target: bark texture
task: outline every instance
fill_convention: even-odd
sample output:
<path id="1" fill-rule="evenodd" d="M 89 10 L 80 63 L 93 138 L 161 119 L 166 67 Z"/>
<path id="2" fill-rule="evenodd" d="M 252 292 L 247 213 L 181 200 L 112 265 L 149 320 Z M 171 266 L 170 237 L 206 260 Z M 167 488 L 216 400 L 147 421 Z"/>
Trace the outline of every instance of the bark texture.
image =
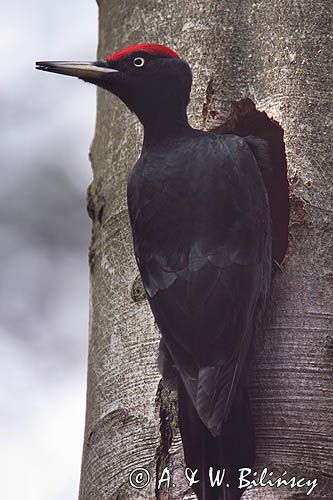
<path id="1" fill-rule="evenodd" d="M 199 128 L 215 126 L 226 117 L 231 102 L 247 97 L 283 126 L 291 190 L 292 212 L 289 249 L 284 265 L 284 272 L 275 278 L 261 336 L 258 340 L 252 375 L 251 391 L 257 438 L 257 471 L 267 466 L 278 476 L 286 470 L 289 476 L 317 478 L 319 483 L 309 498 L 332 498 L 333 487 L 332 478 L 332 332 L 333 274 L 331 129 L 331 45 L 330 2 L 310 0 L 262 1 L 242 0 L 149 0 L 118 2 L 100 0 L 100 26 L 99 57 L 140 41 L 163 43 L 176 49 L 192 66 L 194 81 L 189 112 L 191 124 Z M 88 191 L 88 208 L 93 221 L 93 232 L 90 253 L 91 275 L 91 315 L 86 427 L 83 455 L 80 500 L 174 499 L 191 498 L 183 473 L 181 441 L 177 429 L 175 397 L 161 382 L 156 366 L 158 333 L 143 292 L 133 256 L 126 202 L 127 176 L 139 153 L 142 133 L 139 123 L 116 98 L 101 90 L 98 94 L 96 135 L 92 146 L 93 182 Z M 245 499 L 307 499 L 305 488 L 256 488 L 246 492 Z M 129 472 L 140 466 L 150 470 L 151 480 L 144 489 L 134 489 L 129 483 Z M 156 477 L 167 465 L 171 470 L 175 487 L 156 489 Z"/>

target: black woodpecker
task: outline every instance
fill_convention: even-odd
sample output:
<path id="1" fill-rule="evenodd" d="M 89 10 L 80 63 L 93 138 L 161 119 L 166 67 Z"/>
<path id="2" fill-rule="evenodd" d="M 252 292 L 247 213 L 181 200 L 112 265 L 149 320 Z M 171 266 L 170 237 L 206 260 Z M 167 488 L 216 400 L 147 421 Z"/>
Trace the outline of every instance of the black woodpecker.
<path id="1" fill-rule="evenodd" d="M 96 62 L 37 62 L 37 69 L 74 76 L 103 88 L 118 96 L 139 119 L 144 127 L 144 139 L 141 155 L 130 174 L 128 182 L 128 204 L 135 256 L 149 303 L 162 335 L 160 344 L 159 363 L 162 374 L 173 370 L 176 376 L 179 404 L 179 423 L 187 467 L 198 471 L 193 489 L 200 500 L 237 500 L 245 490 L 239 488 L 239 468 L 252 468 L 254 461 L 254 435 L 247 388 L 248 356 L 254 332 L 263 313 L 271 282 L 272 262 L 272 241 L 269 203 L 261 171 L 270 162 L 264 141 L 252 136 L 242 137 L 232 134 L 220 135 L 194 129 L 189 125 L 186 111 L 191 90 L 192 76 L 189 65 L 172 49 L 156 44 L 139 44 L 122 50 Z M 210 486 L 209 467 L 226 471 L 222 486 Z"/>

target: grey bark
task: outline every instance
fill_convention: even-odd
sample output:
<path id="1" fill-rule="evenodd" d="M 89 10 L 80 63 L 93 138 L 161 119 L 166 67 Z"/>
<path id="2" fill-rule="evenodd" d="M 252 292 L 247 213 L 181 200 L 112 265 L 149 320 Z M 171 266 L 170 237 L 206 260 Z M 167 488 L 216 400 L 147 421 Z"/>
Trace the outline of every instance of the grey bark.
<path id="1" fill-rule="evenodd" d="M 100 24 L 99 57 L 137 42 L 159 42 L 175 48 L 192 66 L 194 81 L 189 112 L 191 125 L 201 128 L 216 125 L 215 117 L 226 117 L 230 103 L 244 97 L 250 97 L 258 107 L 279 122 L 284 130 L 291 191 L 292 213 L 289 250 L 284 265 L 284 272 L 275 278 L 252 372 L 251 391 L 257 438 L 257 471 L 269 466 L 277 476 L 286 470 L 289 477 L 318 478 L 319 483 L 310 498 L 332 498 L 332 304 L 333 300 L 332 237 L 332 174 L 330 146 L 331 68 L 330 1 L 298 0 L 256 2 L 248 0 L 193 0 L 171 1 L 148 0 L 119 2 L 100 0 Z M 179 499 L 189 492 L 184 478 L 181 443 L 177 429 L 175 398 L 161 383 L 156 366 L 156 352 L 159 335 L 143 293 L 133 257 L 126 203 L 126 186 L 127 176 L 139 153 L 142 133 L 139 123 L 115 97 L 101 90 L 98 94 L 96 134 L 92 147 L 93 181 L 88 193 L 89 210 L 93 220 L 93 233 L 90 251 L 91 275 L 91 309 L 86 426 L 79 500 L 142 499 Z M 276 499 L 307 498 L 304 489 L 256 488 L 243 495 L 248 499 Z M 153 478 L 146 488 L 134 491 L 128 480 L 130 472 L 140 465 L 149 469 Z M 155 492 L 156 470 L 159 474 L 164 466 L 169 466 L 176 487 Z"/>

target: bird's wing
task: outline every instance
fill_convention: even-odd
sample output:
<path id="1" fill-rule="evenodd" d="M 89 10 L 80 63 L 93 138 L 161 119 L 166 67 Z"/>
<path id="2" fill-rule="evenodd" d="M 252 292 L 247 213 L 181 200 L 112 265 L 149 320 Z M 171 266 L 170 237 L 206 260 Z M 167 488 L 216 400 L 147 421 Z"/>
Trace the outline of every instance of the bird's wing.
<path id="1" fill-rule="evenodd" d="M 177 170 L 173 162 L 159 175 L 148 169 L 144 177 L 144 188 L 138 205 L 129 202 L 136 258 L 152 310 L 172 360 L 200 417 L 213 434 L 219 434 L 222 423 L 227 417 L 236 387 L 242 372 L 251 340 L 255 317 L 264 303 L 269 285 L 271 260 L 269 211 L 265 191 L 256 161 L 245 141 L 237 137 L 231 136 L 208 143 L 208 156 L 200 158 L 200 149 L 188 153 L 186 157 L 192 158 L 192 164 Z"/>

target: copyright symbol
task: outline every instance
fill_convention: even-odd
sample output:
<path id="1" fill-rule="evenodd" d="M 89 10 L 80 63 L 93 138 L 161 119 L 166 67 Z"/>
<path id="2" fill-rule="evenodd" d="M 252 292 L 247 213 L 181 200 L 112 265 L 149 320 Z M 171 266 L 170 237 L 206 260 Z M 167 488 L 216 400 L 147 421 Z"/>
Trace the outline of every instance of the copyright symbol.
<path id="1" fill-rule="evenodd" d="M 148 485 L 150 481 L 150 474 L 148 470 L 144 468 L 140 467 L 135 469 L 130 473 L 129 480 L 129 482 L 132 487 L 136 489 L 141 489 Z"/>

